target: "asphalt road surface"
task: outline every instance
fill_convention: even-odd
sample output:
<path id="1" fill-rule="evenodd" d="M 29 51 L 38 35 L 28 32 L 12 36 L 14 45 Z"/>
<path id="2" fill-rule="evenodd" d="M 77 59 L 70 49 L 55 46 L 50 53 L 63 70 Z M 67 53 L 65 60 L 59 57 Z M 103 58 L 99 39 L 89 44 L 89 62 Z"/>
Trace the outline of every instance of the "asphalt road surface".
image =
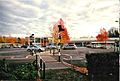
<path id="1" fill-rule="evenodd" d="M 73 61 L 74 60 L 85 59 L 85 55 L 86 53 L 97 52 L 97 53 L 100 52 L 112 52 L 115 50 L 113 49 L 96 49 L 83 47 L 79 47 L 81 48 L 77 48 L 76 50 L 61 50 L 61 55 L 67 55 L 65 54 L 72 56 Z M 28 59 L 25 57 L 29 57 L 28 56 L 32 59 L 34 59 L 34 57 L 30 55 L 30 52 L 28 52 L 27 53 L 26 48 L 3 48 L 5 49 L 0 49 L 0 59 L 7 58 L 11 59 L 15 58 L 19 59 L 24 58 Z"/>
<path id="2" fill-rule="evenodd" d="M 73 57 L 73 59 L 80 60 L 78 59 L 85 58 L 85 54 L 88 53 L 96 53 L 109 52 L 114 52 L 114 49 L 96 49 L 83 47 L 79 47 L 81 48 L 77 48 L 76 50 L 61 50 L 61 53 L 62 55 L 67 54 Z"/>
<path id="3" fill-rule="evenodd" d="M 115 50 L 113 49 L 95 49 L 83 47 L 79 48 L 75 49 L 77 50 L 61 50 L 61 54 L 67 54 L 75 56 L 79 56 L 84 57 L 86 53 L 97 52 L 112 52 Z M 30 55 L 30 52 L 27 52 L 25 48 L 3 48 L 5 49 L 0 49 L 0 56 L 25 56 Z"/>
<path id="4" fill-rule="evenodd" d="M 36 59 L 32 57 L 29 52 L 27 52 L 25 48 L 1 48 L 0 51 L 0 57 L 1 61 L 3 59 L 9 60 L 13 60 L 15 62 L 20 61 L 18 62 L 24 61 L 22 62 L 29 61 Z M 26 58 L 29 56 L 31 56 L 31 58 Z"/>

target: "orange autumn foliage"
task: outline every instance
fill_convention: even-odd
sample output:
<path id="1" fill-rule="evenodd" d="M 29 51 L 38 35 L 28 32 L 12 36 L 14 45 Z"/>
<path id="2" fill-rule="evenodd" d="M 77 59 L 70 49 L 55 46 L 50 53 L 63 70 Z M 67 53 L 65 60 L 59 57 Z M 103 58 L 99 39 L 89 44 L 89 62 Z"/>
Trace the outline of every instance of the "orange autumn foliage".
<path id="1" fill-rule="evenodd" d="M 8 43 L 15 44 L 16 43 L 25 44 L 26 41 L 25 38 L 19 38 L 21 39 L 18 43 L 18 38 L 17 37 L 13 37 L 9 36 L 10 37 L 0 36 L 0 43 Z"/>
<path id="2" fill-rule="evenodd" d="M 13 44 L 17 42 L 16 38 L 14 37 L 6 37 L 6 42 L 11 43 Z"/>
<path id="3" fill-rule="evenodd" d="M 23 38 L 21 38 L 21 42 L 19 43 L 24 44 L 25 44 L 25 41 L 27 41 Z"/>
<path id="4" fill-rule="evenodd" d="M 2 36 L 0 36 L 0 43 L 4 42 L 3 41 Z"/>
<path id="5" fill-rule="evenodd" d="M 70 40 L 70 38 L 68 34 L 67 29 L 64 24 L 64 22 L 60 17 L 60 20 L 54 25 L 53 29 L 53 33 L 52 34 L 54 42 L 58 43 L 58 33 L 60 33 L 61 37 L 61 38 L 60 42 L 63 43 L 68 43 Z M 60 25 L 63 27 L 61 28 L 65 30 L 60 32 L 59 31 L 58 25 L 59 25 Z"/>
<path id="6" fill-rule="evenodd" d="M 100 32 L 96 37 L 98 42 L 99 41 L 104 41 L 108 40 L 108 33 L 105 28 L 101 29 L 100 28 Z"/>

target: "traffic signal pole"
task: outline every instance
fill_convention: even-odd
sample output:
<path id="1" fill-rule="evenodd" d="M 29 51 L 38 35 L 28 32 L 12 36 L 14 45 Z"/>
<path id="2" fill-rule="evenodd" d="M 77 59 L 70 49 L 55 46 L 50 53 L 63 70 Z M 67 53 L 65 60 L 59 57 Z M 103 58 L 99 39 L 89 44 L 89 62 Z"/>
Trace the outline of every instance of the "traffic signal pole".
<path id="1" fill-rule="evenodd" d="M 61 36 L 60 38 L 60 33 L 58 33 L 58 43 L 59 41 L 58 45 L 59 43 L 58 48 L 58 62 L 60 62 L 61 53 L 60 52 L 60 40 Z"/>
<path id="2" fill-rule="evenodd" d="M 61 43 L 60 45 L 61 41 L 61 36 L 60 32 L 64 31 L 64 28 L 63 30 L 62 25 L 58 25 L 59 32 L 58 33 L 58 45 L 59 43 L 58 48 L 58 60 L 60 63 L 61 59 L 61 51 L 60 53 Z"/>

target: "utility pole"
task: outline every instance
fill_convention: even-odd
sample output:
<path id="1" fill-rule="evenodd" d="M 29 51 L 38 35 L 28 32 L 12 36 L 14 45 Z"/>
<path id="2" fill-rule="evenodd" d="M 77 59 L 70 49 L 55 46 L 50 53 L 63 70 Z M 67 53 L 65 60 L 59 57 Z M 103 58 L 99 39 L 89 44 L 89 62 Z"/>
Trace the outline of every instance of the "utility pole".
<path id="1" fill-rule="evenodd" d="M 118 23 L 119 21 L 119 55 L 120 53 L 120 17 Z"/>

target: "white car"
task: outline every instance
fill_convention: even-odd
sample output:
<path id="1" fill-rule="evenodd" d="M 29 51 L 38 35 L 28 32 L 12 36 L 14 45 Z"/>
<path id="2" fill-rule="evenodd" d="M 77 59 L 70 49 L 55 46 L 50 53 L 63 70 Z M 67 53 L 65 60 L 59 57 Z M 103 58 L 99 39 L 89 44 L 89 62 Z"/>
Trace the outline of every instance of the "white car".
<path id="1" fill-rule="evenodd" d="M 27 51 L 31 52 L 31 51 L 35 50 L 34 51 L 42 52 L 45 51 L 45 48 L 42 47 L 37 45 L 31 45 L 27 47 Z"/>
<path id="2" fill-rule="evenodd" d="M 48 44 L 46 47 L 46 49 L 56 49 L 57 48 L 55 44 Z"/>
<path id="3" fill-rule="evenodd" d="M 77 46 L 74 44 L 66 44 L 68 45 L 64 45 L 62 48 L 63 50 L 68 49 L 77 49 Z"/>

